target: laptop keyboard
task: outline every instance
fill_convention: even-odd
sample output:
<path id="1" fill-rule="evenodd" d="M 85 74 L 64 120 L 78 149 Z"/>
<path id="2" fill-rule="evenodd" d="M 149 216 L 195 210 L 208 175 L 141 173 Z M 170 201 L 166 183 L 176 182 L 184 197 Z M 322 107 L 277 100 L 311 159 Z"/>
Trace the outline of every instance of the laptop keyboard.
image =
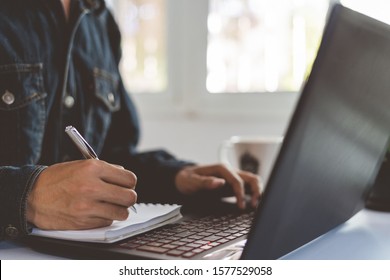
<path id="1" fill-rule="evenodd" d="M 132 249 L 166 255 L 176 257 L 191 258 L 198 254 L 203 253 L 225 243 L 247 235 L 251 226 L 253 218 L 253 212 L 248 213 L 232 214 L 221 216 L 207 216 L 200 218 L 174 223 L 141 235 L 129 239 L 117 245 L 124 249 Z"/>

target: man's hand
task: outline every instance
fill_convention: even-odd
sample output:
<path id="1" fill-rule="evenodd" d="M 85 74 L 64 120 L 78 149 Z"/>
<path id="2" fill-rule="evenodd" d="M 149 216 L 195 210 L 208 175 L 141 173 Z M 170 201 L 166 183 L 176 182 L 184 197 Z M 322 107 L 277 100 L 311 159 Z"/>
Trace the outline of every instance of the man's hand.
<path id="1" fill-rule="evenodd" d="M 131 172 L 122 168 L 103 161 L 93 159 L 91 160 L 82 160 L 57 164 L 50 166 L 40 174 L 28 197 L 27 204 L 27 220 L 42 229 L 84 229 L 100 227 L 109 225 L 115 220 L 125 220 L 129 214 L 127 209 L 137 201 L 137 195 L 134 190 L 137 180 L 135 175 Z"/>
<path id="2" fill-rule="evenodd" d="M 244 171 L 234 171 L 221 164 L 214 164 L 216 165 L 192 166 L 186 167 L 179 171 L 175 179 L 176 186 L 179 191 L 184 194 L 191 194 L 201 190 L 211 190 L 219 188 L 223 186 L 227 183 L 231 186 L 234 193 L 237 199 L 237 206 L 242 209 L 245 208 L 245 192 L 244 185 L 248 185 L 250 187 L 251 195 L 251 206 L 256 207 L 261 193 L 260 178 L 256 175 L 252 173 Z"/>

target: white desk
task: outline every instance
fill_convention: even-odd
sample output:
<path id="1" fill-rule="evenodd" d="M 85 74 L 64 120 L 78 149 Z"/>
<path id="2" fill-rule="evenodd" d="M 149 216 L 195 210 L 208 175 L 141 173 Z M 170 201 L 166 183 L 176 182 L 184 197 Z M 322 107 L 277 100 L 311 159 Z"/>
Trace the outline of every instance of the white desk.
<path id="1" fill-rule="evenodd" d="M 379 212 L 363 209 L 348 221 L 331 231 L 285 256 L 281 259 L 347 259 L 351 260 L 358 259 L 365 259 L 363 260 L 373 259 L 378 260 L 383 259 L 390 260 L 390 213 Z M 0 243 L 0 259 L 4 260 L 9 259 L 62 259 L 56 256 L 43 254 L 21 245 L 15 242 L 4 241 Z"/>
<path id="2" fill-rule="evenodd" d="M 25 246 L 19 244 L 15 242 L 7 241 L 1 241 L 0 244 L 0 260 L 55 260 L 64 259 L 62 258 L 57 256 L 45 254 L 35 251 Z"/>
<path id="3" fill-rule="evenodd" d="M 328 259 L 343 260 L 390 260 L 390 213 L 363 209 L 349 220 L 340 226 L 285 256 L 281 259 L 313 259 L 330 260 Z"/>

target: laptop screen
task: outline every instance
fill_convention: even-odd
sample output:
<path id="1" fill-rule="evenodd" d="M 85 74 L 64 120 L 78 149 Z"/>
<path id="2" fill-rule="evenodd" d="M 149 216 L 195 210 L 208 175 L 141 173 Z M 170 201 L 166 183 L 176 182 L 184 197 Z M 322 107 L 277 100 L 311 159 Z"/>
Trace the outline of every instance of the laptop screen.
<path id="1" fill-rule="evenodd" d="M 372 182 L 379 167 L 389 135 L 390 127 L 390 27 L 337 4 L 332 10 L 313 69 L 305 85 L 286 134 L 284 142 L 275 164 L 242 256 L 245 259 L 277 259 L 321 235 L 348 219 L 364 206 L 365 192 Z"/>

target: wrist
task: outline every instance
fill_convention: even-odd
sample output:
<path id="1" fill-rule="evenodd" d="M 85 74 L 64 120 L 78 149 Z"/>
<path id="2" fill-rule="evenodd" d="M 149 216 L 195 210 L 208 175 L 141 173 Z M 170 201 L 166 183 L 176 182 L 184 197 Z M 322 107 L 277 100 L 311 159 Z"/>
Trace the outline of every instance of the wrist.
<path id="1" fill-rule="evenodd" d="M 28 188 L 26 193 L 25 204 L 25 217 L 26 223 L 35 224 L 36 210 L 35 206 L 34 206 L 36 185 L 38 184 L 39 178 L 41 174 L 47 167 L 48 166 L 40 166 L 32 175 L 30 180 L 28 183 Z"/>

